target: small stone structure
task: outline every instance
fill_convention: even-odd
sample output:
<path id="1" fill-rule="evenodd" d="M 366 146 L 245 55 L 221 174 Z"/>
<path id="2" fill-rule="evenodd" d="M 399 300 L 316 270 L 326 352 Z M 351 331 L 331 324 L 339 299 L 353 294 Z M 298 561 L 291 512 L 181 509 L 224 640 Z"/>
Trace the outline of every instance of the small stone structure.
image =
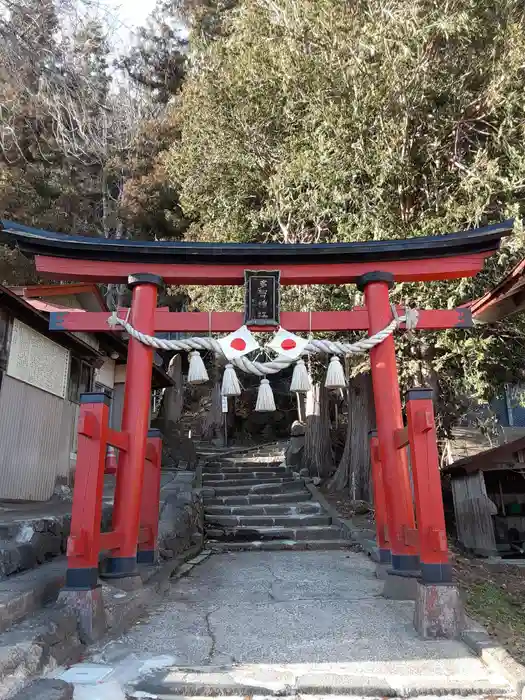
<path id="1" fill-rule="evenodd" d="M 459 637 L 465 628 L 465 618 L 458 588 L 452 584 L 431 584 L 418 581 L 415 602 L 414 624 L 417 631 L 424 639 L 435 639 L 444 638 L 451 639 Z"/>
<path id="2" fill-rule="evenodd" d="M 201 490 L 198 481 L 200 477 L 198 472 L 186 471 L 177 471 L 172 482 L 163 488 L 159 520 L 159 554 L 162 559 L 169 559 L 176 555 L 183 553 L 193 545 L 202 543 L 203 533 L 203 506 Z"/>
<path id="3" fill-rule="evenodd" d="M 298 421 L 294 421 L 291 428 L 289 445 L 288 446 L 285 455 L 285 459 L 286 465 L 295 471 L 299 471 L 302 467 L 305 442 L 305 425 Z"/>

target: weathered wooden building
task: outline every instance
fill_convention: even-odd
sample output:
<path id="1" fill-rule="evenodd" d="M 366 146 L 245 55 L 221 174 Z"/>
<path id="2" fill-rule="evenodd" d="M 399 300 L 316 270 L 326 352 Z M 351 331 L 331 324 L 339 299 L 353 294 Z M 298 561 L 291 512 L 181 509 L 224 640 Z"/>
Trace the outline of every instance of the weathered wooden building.
<path id="1" fill-rule="evenodd" d="M 453 501 L 457 542 L 466 549 L 482 556 L 522 556 L 525 539 L 525 438 L 521 438 L 483 452 L 457 461 L 442 470 L 450 479 Z"/>
<path id="2" fill-rule="evenodd" d="M 112 395 L 111 422 L 116 429 L 120 426 L 127 354 L 127 343 L 114 333 L 80 333 L 68 332 L 54 333 L 49 330 L 49 312 L 76 309 L 80 312 L 107 310 L 96 285 L 78 285 L 42 286 L 7 289 L 0 286 L 0 500 L 44 501 L 50 498 L 57 483 L 70 483 L 76 462 L 76 428 L 80 394 L 87 391 L 104 389 Z M 171 382 L 161 367 L 157 366 L 154 372 L 154 387 L 168 386 Z"/>
<path id="3" fill-rule="evenodd" d="M 443 474 L 450 477 L 453 500 L 457 540 L 464 547 L 480 555 L 519 556 L 524 556 L 525 528 L 525 424 L 524 388 L 516 377 L 516 382 L 509 384 L 502 396 L 491 408 L 498 421 L 500 432 L 499 438 L 504 444 L 462 458 L 443 468 Z M 521 260 L 494 288 L 469 305 L 474 319 L 480 323 L 490 324 L 498 322 L 513 314 L 525 311 L 525 260 Z"/>

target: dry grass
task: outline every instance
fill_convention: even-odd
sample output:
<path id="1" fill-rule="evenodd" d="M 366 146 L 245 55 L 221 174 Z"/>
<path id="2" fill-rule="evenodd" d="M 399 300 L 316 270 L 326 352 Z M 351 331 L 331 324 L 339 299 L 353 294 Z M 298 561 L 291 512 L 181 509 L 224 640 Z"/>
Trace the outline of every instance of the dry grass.
<path id="1" fill-rule="evenodd" d="M 525 664 L 525 569 L 505 563 L 492 563 L 465 555 L 452 550 L 451 555 L 455 579 L 464 593 L 466 610 L 470 616 L 485 626 L 490 635 L 496 638 L 518 662 Z"/>

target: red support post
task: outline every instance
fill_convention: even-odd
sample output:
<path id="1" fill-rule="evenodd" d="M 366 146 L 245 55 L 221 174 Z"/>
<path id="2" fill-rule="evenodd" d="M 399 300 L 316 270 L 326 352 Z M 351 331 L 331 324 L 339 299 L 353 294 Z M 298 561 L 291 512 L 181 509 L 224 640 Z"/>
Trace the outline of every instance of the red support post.
<path id="1" fill-rule="evenodd" d="M 372 479 L 376 529 L 376 537 L 379 559 L 379 564 L 391 564 L 391 553 L 388 535 L 386 504 L 382 471 L 379 448 L 379 441 L 376 430 L 369 432 L 370 442 L 370 448 Z"/>
<path id="2" fill-rule="evenodd" d="M 396 432 L 404 427 L 395 352 L 394 340 L 392 335 L 371 350 L 370 357 L 375 409 L 386 504 L 387 517 L 392 559 L 392 568 L 394 572 L 413 572 L 419 569 L 418 545 L 414 542 L 415 522 L 407 458 L 404 450 L 397 450 L 395 443 Z M 386 272 L 371 272 L 357 279 L 357 287 L 364 292 L 369 321 L 369 336 L 386 327 L 392 320 L 392 313 L 389 299 L 389 290 L 393 283 L 393 276 Z"/>
<path id="3" fill-rule="evenodd" d="M 153 349 L 131 337 L 129 341 L 122 423 L 122 431 L 129 435 L 129 444 L 127 452 L 119 454 L 113 517 L 113 529 L 122 533 L 122 540 L 119 547 L 113 551 L 107 562 L 104 578 L 124 578 L 138 575 L 136 561 L 140 522 L 140 515 L 145 464 L 147 434 L 149 426 L 149 416 L 151 397 L 151 384 L 153 361 Z M 163 286 L 163 280 L 155 275 L 144 273 L 129 276 L 128 285 L 132 290 L 131 317 L 130 321 L 134 328 L 146 334 L 155 335 L 154 321 L 157 302 L 157 290 Z"/>
<path id="4" fill-rule="evenodd" d="M 151 429 L 148 433 L 148 446 L 146 458 L 142 496 L 140 524 L 141 529 L 147 529 L 147 538 L 138 544 L 137 563 L 142 564 L 156 564 L 158 556 L 158 534 L 161 478 L 161 465 L 162 443 L 160 430 Z"/>
<path id="5" fill-rule="evenodd" d="M 429 583 L 450 583 L 452 579 L 452 571 L 449 561 L 437 444 L 431 388 L 408 390 L 406 403 L 407 421 L 418 526 L 422 581 Z"/>
<path id="6" fill-rule="evenodd" d="M 109 419 L 109 408 L 110 398 L 104 393 L 85 393 L 80 396 L 80 412 L 78 426 L 78 447 L 72 510 L 71 529 L 67 548 L 68 566 L 66 578 L 66 588 L 77 590 L 88 590 L 96 588 L 98 583 L 98 570 L 100 546 L 100 536 L 106 450 L 105 430 Z"/>

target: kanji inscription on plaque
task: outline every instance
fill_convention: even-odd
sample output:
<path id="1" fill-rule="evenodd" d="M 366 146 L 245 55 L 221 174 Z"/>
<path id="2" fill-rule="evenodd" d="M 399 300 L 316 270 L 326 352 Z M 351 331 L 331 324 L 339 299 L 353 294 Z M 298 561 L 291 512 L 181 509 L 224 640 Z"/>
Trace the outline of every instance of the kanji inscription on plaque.
<path id="1" fill-rule="evenodd" d="M 279 325 L 279 301 L 280 271 L 251 271 L 245 270 L 245 288 L 246 292 L 245 301 L 245 325 L 260 326 L 268 325 L 273 326 Z"/>

